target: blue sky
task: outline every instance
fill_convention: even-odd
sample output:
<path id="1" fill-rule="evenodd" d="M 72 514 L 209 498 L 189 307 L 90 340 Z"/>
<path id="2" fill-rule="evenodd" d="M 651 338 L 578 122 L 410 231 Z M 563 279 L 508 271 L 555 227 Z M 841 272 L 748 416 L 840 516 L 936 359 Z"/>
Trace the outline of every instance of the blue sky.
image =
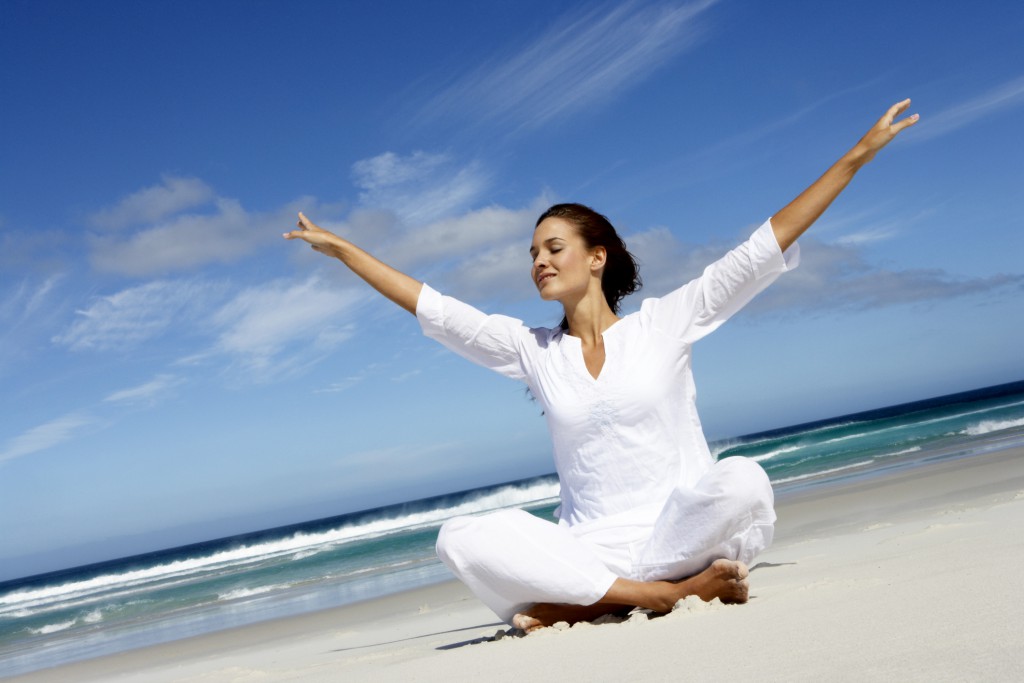
<path id="1" fill-rule="evenodd" d="M 558 322 L 558 308 L 538 301 L 528 278 L 530 233 L 535 216 L 554 201 L 582 201 L 608 214 L 642 262 L 646 288 L 627 308 L 689 279 L 812 182 L 894 102 L 909 96 L 922 120 L 874 160 L 803 240 L 803 264 L 695 350 L 695 372 L 706 431 L 720 438 L 1023 378 L 1024 181 L 1024 6 L 1014 2 L 624 2 L 61 2 L 5 0 L 0 6 L 0 515 L 0 579 L 547 472 L 552 469 L 544 420 L 519 385 L 467 364 L 419 335 L 417 323 L 324 257 L 280 238 L 299 210 L 447 293 L 542 326 Z"/>

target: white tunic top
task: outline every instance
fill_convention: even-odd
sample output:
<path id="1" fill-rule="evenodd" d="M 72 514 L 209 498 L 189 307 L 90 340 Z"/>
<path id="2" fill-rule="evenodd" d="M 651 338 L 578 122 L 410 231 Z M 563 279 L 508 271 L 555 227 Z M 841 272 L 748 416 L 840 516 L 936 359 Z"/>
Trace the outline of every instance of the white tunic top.
<path id="1" fill-rule="evenodd" d="M 580 340 L 559 328 L 529 328 L 521 321 L 505 316 L 487 314 L 424 285 L 415 311 L 425 334 L 467 359 L 525 383 L 545 411 L 553 441 L 555 465 L 561 484 L 559 523 L 574 526 L 583 524 L 648 523 L 656 517 L 675 487 L 691 488 L 713 463 L 698 417 L 691 365 L 691 344 L 714 330 L 783 272 L 799 264 L 799 248 L 795 244 L 784 257 L 767 220 L 748 240 L 706 268 L 701 276 L 663 297 L 643 300 L 640 310 L 622 318 L 603 333 L 606 360 L 596 380 L 585 367 Z"/>

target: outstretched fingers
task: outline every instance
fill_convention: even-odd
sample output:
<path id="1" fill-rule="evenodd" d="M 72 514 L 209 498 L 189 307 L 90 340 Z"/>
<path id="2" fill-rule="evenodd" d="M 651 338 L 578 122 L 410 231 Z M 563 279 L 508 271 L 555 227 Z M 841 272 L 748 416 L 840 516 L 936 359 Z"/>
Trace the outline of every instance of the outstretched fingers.
<path id="1" fill-rule="evenodd" d="M 914 114 L 895 123 L 895 119 L 909 108 L 912 101 L 908 98 L 893 105 L 886 113 L 881 122 L 890 129 L 893 135 L 914 124 L 919 120 L 919 114 Z"/>
<path id="2" fill-rule="evenodd" d="M 908 98 L 891 106 L 862 139 L 858 146 L 863 163 L 869 161 L 878 151 L 884 147 L 903 130 L 917 123 L 919 117 L 916 113 L 896 122 L 896 118 L 905 112 L 911 104 L 911 100 Z"/>
<path id="3" fill-rule="evenodd" d="M 282 234 L 285 239 L 290 239 L 303 238 L 307 232 L 319 230 L 302 212 L 299 212 L 296 225 L 298 229 L 288 232 Z"/>
<path id="4" fill-rule="evenodd" d="M 309 220 L 304 213 L 300 211 L 298 214 L 299 221 L 298 219 L 297 225 L 301 230 L 320 231 L 323 230 Z"/>
<path id="5" fill-rule="evenodd" d="M 904 100 L 893 104 L 886 112 L 882 119 L 885 125 L 891 125 L 895 118 L 909 107 L 911 100 L 908 98 Z"/>
<path id="6" fill-rule="evenodd" d="M 314 247 L 322 241 L 313 236 L 325 236 L 331 233 L 321 228 L 308 219 L 303 212 L 298 213 L 297 229 L 282 234 L 285 239 L 304 239 L 312 244 Z"/>
<path id="7" fill-rule="evenodd" d="M 300 239 L 310 244 L 312 249 L 329 256 L 336 256 L 339 239 L 336 235 L 318 226 L 308 219 L 304 213 L 298 212 L 297 229 L 282 234 L 288 240 Z"/>

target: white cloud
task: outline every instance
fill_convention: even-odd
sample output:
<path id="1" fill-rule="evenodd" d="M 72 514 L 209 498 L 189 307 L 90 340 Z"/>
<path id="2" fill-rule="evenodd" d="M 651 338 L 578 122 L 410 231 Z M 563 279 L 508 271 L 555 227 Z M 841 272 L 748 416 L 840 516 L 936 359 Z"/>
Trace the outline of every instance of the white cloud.
<path id="1" fill-rule="evenodd" d="M 267 243 L 282 232 L 281 227 L 292 224 L 291 211 L 272 216 L 249 214 L 236 200 L 219 198 L 214 201 L 214 212 L 210 214 L 189 214 L 173 217 L 160 224 L 143 229 L 126 238 L 121 238 L 111 235 L 94 235 L 90 240 L 90 261 L 97 270 L 129 276 L 142 276 L 165 273 L 192 268 L 212 262 L 232 262 L 252 252 L 257 246 Z"/>
<path id="2" fill-rule="evenodd" d="M 510 244 L 519 245 L 520 251 L 517 266 L 529 265 L 528 250 L 535 220 L 548 205 L 547 196 L 541 196 L 524 208 L 512 209 L 500 206 L 491 206 L 442 219 L 422 227 L 410 230 L 394 243 L 387 247 L 387 256 L 399 264 L 418 264 L 458 260 L 460 266 L 471 265 L 483 253 L 495 248 L 502 248 Z M 467 256 L 471 256 L 467 263 L 463 258 Z"/>
<path id="3" fill-rule="evenodd" d="M 35 427 L 8 441 L 4 450 L 0 454 L 0 462 L 31 454 L 51 448 L 70 439 L 86 427 L 94 424 L 95 420 L 89 416 L 78 412 L 73 412 Z"/>
<path id="4" fill-rule="evenodd" d="M 182 384 L 185 380 L 178 376 L 167 374 L 159 374 L 147 383 L 114 392 L 105 398 L 105 402 L 125 404 L 152 404 L 162 395 Z"/>
<path id="5" fill-rule="evenodd" d="M 362 289 L 354 290 L 337 287 L 314 275 L 301 282 L 281 279 L 244 290 L 223 306 L 212 317 L 212 323 L 219 331 L 215 351 L 233 356 L 249 372 L 255 372 L 254 379 L 263 380 L 299 371 L 317 362 L 351 336 L 354 325 L 343 314 L 351 310 L 365 295 Z"/>
<path id="6" fill-rule="evenodd" d="M 374 157 L 358 161 L 353 164 L 352 170 L 356 185 L 368 193 L 374 193 L 414 181 L 421 181 L 437 169 L 448 163 L 449 159 L 445 154 L 431 154 L 421 151 L 417 151 L 407 157 L 403 158 L 392 152 L 386 152 Z"/>
<path id="7" fill-rule="evenodd" d="M 1024 77 L 1018 77 L 988 91 L 977 97 L 934 114 L 923 117 L 920 123 L 914 127 L 907 139 L 911 141 L 923 141 L 939 137 L 971 124 L 980 119 L 1006 109 L 1024 104 Z"/>
<path id="8" fill-rule="evenodd" d="M 452 214 L 426 225 L 407 227 L 395 224 L 392 216 L 386 213 L 355 212 L 337 229 L 356 243 L 364 246 L 387 263 L 427 281 L 445 293 L 475 301 L 494 300 L 509 301 L 526 299 L 534 292 L 529 275 L 530 264 L 529 246 L 536 217 L 551 204 L 551 199 L 545 192 L 524 207 L 512 208 L 496 205 Z"/>
<path id="9" fill-rule="evenodd" d="M 388 209 L 409 225 L 424 224 L 468 207 L 482 195 L 489 185 L 489 176 L 475 162 L 456 169 L 450 156 L 417 151 L 405 158 L 390 151 L 371 158 L 358 161 L 352 166 L 353 181 L 360 190 L 360 202 L 367 207 Z"/>
<path id="10" fill-rule="evenodd" d="M 487 120 L 524 127 L 535 127 L 619 94 L 642 81 L 672 57 L 696 44 L 701 34 L 696 22 L 698 16 L 715 2 L 711 0 L 686 4 L 628 2 L 613 6 L 603 5 L 580 17 L 566 17 L 519 52 L 491 60 L 444 89 L 429 102 L 422 115 L 429 118 L 455 117 L 461 120 Z"/>
<path id="11" fill-rule="evenodd" d="M 125 349 L 162 334 L 172 326 L 193 318 L 209 305 L 210 299 L 219 295 L 222 289 L 220 285 L 194 280 L 177 281 L 154 281 L 146 284 L 128 288 L 109 296 L 96 298 L 88 308 L 77 311 L 78 318 L 62 333 L 51 340 L 74 350 L 104 350 Z"/>
<path id="12" fill-rule="evenodd" d="M 165 185 L 145 189 L 126 198 L 112 208 L 99 212 L 93 223 L 123 226 L 139 224 L 134 230 L 90 235 L 88 239 L 90 264 L 99 271 L 135 277 L 158 275 L 195 268 L 210 263 L 231 263 L 280 238 L 282 232 L 294 224 L 296 212 L 303 208 L 308 211 L 326 208 L 307 196 L 269 213 L 249 212 L 235 199 L 216 196 L 198 179 L 165 179 Z M 198 210 L 183 213 L 187 208 Z"/>
<path id="13" fill-rule="evenodd" d="M 473 301 L 514 301 L 528 299 L 539 296 L 531 278 L 531 260 L 528 252 L 532 230 L 518 239 L 489 249 L 483 250 L 464 260 L 462 264 L 448 272 L 439 282 L 447 294 Z M 530 229 L 533 223 L 526 224 Z"/>
<path id="14" fill-rule="evenodd" d="M 97 227 L 107 229 L 119 229 L 134 225 L 152 223 L 179 212 L 185 210 L 206 204 L 214 198 L 213 190 L 199 179 L 164 176 L 161 184 L 145 188 L 125 197 L 113 206 L 94 213 L 90 218 L 90 222 Z"/>
<path id="15" fill-rule="evenodd" d="M 356 163 L 352 168 L 358 186 L 364 190 L 360 200 L 364 204 L 339 223 L 319 222 L 323 227 L 334 230 L 397 268 L 413 273 L 445 288 L 445 292 L 470 298 L 519 299 L 532 292 L 529 277 L 529 243 L 536 217 L 553 202 L 545 192 L 522 208 L 493 205 L 474 209 L 468 208 L 486 185 L 486 175 L 475 162 L 459 167 L 447 156 L 418 152 L 405 158 L 388 152 Z"/>

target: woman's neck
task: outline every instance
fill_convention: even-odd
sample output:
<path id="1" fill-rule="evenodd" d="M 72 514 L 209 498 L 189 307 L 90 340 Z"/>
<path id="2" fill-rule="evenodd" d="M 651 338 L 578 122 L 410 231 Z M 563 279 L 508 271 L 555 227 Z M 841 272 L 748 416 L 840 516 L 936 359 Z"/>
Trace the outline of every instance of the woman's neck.
<path id="1" fill-rule="evenodd" d="M 592 297 L 586 297 L 575 305 L 565 305 L 565 316 L 568 323 L 568 334 L 575 337 L 579 338 L 584 346 L 600 344 L 602 340 L 601 336 L 603 332 L 613 325 L 619 318 L 612 310 L 602 295 L 599 299 Z"/>

